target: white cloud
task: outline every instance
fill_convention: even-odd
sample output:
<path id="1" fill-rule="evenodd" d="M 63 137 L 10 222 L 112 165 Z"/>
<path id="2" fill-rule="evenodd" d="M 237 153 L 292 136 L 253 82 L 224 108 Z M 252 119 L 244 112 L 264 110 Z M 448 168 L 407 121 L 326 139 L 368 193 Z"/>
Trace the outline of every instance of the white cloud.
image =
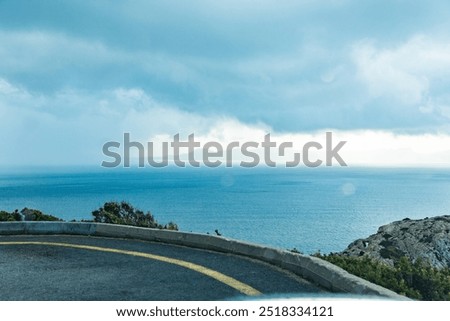
<path id="1" fill-rule="evenodd" d="M 195 71 L 189 63 L 181 61 L 177 55 L 173 56 L 155 51 L 149 50 L 141 50 L 111 46 L 106 42 L 100 40 L 81 38 L 63 33 L 44 30 L 22 31 L 8 31 L 0 30 L 0 69 L 4 74 L 29 73 L 36 75 L 45 75 L 44 84 L 53 80 L 60 81 L 63 88 L 68 79 L 78 79 L 82 82 L 91 81 L 92 83 L 110 80 L 103 78 L 103 68 L 119 77 L 125 69 L 135 73 L 138 69 L 140 74 L 157 75 L 159 79 L 168 79 L 175 83 L 182 83 L 191 82 L 198 79 Z"/>
<path id="2" fill-rule="evenodd" d="M 121 88 L 90 94 L 75 90 L 68 90 L 44 97 L 38 94 L 31 93 L 5 79 L 0 79 L 0 111 L 2 122 L 0 134 L 3 139 L 0 146 L 4 156 L 0 161 L 3 165 L 20 164 L 99 164 L 103 160 L 102 147 L 105 142 L 111 140 L 121 141 L 124 132 L 129 132 L 132 139 L 145 144 L 150 141 L 156 142 L 171 141 L 176 133 L 180 133 L 181 139 L 186 140 L 189 134 L 194 133 L 197 141 L 201 142 L 216 141 L 226 145 L 233 141 L 239 141 L 241 145 L 245 142 L 252 141 L 261 143 L 266 133 L 271 133 L 272 138 L 278 145 L 284 142 L 293 142 L 295 149 L 289 150 L 285 158 L 277 158 L 281 162 L 292 159 L 294 151 L 300 152 L 304 143 L 315 140 L 325 146 L 325 130 L 301 133 L 297 132 L 284 133 L 274 131 L 269 125 L 262 123 L 245 123 L 235 118 L 216 114 L 205 115 L 181 110 L 175 106 L 159 102 L 140 88 Z M 347 141 L 340 154 L 349 166 L 363 165 L 382 166 L 450 166 L 450 134 L 399 135 L 388 131 L 356 130 L 341 131 L 329 129 L 333 132 L 334 142 Z M 57 107 L 63 104 L 71 104 L 61 114 Z M 323 150 L 310 156 L 323 158 Z M 258 153 L 263 159 L 263 151 L 260 147 Z M 243 156 L 237 155 L 236 161 L 242 160 Z M 90 108 L 77 108 L 77 106 L 87 106 Z M 72 113 L 68 118 L 67 111 Z"/>
<path id="3" fill-rule="evenodd" d="M 341 65 L 338 66 L 333 68 L 321 74 L 320 79 L 325 83 L 330 83 L 334 82 L 339 75 L 341 73 L 344 71 L 344 67 Z"/>
<path id="4" fill-rule="evenodd" d="M 9 83 L 9 82 L 4 79 L 0 78 L 0 95 L 10 95 L 15 93 L 19 91 L 20 90 Z"/>
<path id="5" fill-rule="evenodd" d="M 446 134 L 420 134 L 414 135 L 398 134 L 388 131 L 360 130 L 362 131 L 353 131 L 337 132 L 338 138 L 349 141 L 343 150 L 342 156 L 346 158 L 349 164 L 362 166 L 366 165 L 385 166 L 450 166 L 450 135 Z"/>
<path id="6" fill-rule="evenodd" d="M 352 56 L 357 68 L 358 75 L 362 81 L 366 84 L 371 94 L 376 97 L 381 96 L 393 97 L 406 104 L 423 104 L 428 98 L 429 92 L 432 88 L 433 82 L 450 76 L 450 44 L 446 41 L 439 41 L 422 35 L 413 37 L 406 42 L 393 48 L 377 48 L 374 42 L 366 41 L 360 42 L 355 45 L 353 49 Z"/>
<path id="7" fill-rule="evenodd" d="M 47 71 L 56 70 L 70 64 L 80 66 L 80 62 L 87 57 L 89 57 L 89 62 L 105 63 L 113 60 L 116 53 L 110 50 L 100 42 L 88 41 L 67 36 L 61 33 L 38 31 L 4 31 L 0 30 L 0 41 L 3 45 L 0 49 L 0 65 L 3 70 L 12 70 L 16 72 L 26 71 L 31 69 L 33 72 L 37 70 Z"/>

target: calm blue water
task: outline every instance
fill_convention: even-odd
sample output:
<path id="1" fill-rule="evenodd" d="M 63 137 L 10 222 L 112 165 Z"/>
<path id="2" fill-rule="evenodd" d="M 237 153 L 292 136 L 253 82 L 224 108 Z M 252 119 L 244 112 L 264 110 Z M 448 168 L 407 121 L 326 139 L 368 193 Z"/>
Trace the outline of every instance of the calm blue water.
<path id="1" fill-rule="evenodd" d="M 373 234 L 380 225 L 407 217 L 412 218 L 450 214 L 450 170 L 416 169 L 353 169 L 349 168 L 309 169 L 173 169 L 88 170 L 84 169 L 32 172 L 4 172 L 0 174 L 0 208 L 9 211 L 26 207 L 38 209 L 65 219 L 90 219 L 90 212 L 110 200 L 127 200 L 140 209 L 151 211 L 160 223 L 175 221 L 182 230 L 206 233 L 217 229 L 225 236 L 288 249 L 295 247 L 305 253 L 338 251 L 342 250 L 353 240 Z"/>

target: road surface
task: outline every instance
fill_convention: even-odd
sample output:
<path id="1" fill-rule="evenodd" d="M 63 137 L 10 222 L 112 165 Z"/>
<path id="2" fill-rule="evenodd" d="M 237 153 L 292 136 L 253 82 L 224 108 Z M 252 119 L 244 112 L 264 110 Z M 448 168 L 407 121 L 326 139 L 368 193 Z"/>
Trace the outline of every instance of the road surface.
<path id="1" fill-rule="evenodd" d="M 114 301 L 131 300 L 135 301 L 162 300 L 218 300 L 254 297 L 262 295 L 309 294 L 313 296 L 325 291 L 291 273 L 262 262 L 239 256 L 161 243 L 121 239 L 78 236 L 54 236 L 0 236 L 0 300 L 103 300 Z"/>

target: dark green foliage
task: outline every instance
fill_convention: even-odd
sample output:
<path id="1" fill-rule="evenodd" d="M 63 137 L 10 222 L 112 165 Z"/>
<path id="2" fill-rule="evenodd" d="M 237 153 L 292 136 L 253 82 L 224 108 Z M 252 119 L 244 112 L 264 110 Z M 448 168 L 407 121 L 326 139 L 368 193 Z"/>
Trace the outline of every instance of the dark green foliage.
<path id="1" fill-rule="evenodd" d="M 390 259 L 397 260 L 404 256 L 405 254 L 404 252 L 400 250 L 396 247 L 392 245 L 389 245 L 384 248 L 382 248 L 379 252 L 381 257 L 386 259 Z"/>
<path id="2" fill-rule="evenodd" d="M 173 222 L 171 222 L 167 223 L 164 227 L 164 229 L 178 231 L 178 225 Z"/>
<path id="3" fill-rule="evenodd" d="M 304 254 L 296 248 L 295 247 L 291 249 L 290 252 L 298 254 Z"/>
<path id="4" fill-rule="evenodd" d="M 91 212 L 94 218 L 94 222 L 135 226 L 140 227 L 178 230 L 178 226 L 171 222 L 164 226 L 158 223 L 150 212 L 145 213 L 140 210 L 135 208 L 130 204 L 126 202 L 107 202 L 100 208 Z"/>
<path id="5" fill-rule="evenodd" d="M 404 256 L 397 260 L 394 267 L 367 257 L 350 257 L 332 253 L 328 255 L 315 254 L 319 257 L 341 267 L 351 273 L 361 277 L 369 281 L 380 285 L 396 292 L 414 299 L 425 300 L 450 300 L 450 268 L 438 269 L 431 266 L 423 261 L 418 260 L 414 263 Z"/>
<path id="6" fill-rule="evenodd" d="M 21 221 L 21 217 L 20 213 L 16 210 L 16 211 L 11 213 L 4 211 L 0 211 L 0 221 Z"/>
<path id="7" fill-rule="evenodd" d="M 0 221 L 56 221 L 61 221 L 61 219 L 51 215 L 45 214 L 38 210 L 25 208 L 20 211 L 16 210 L 15 211 L 10 213 L 5 211 L 0 211 Z"/>
<path id="8" fill-rule="evenodd" d="M 126 202 L 106 202 L 104 206 L 92 212 L 94 218 L 93 222 L 128 225 L 142 227 L 163 229 L 172 230 L 178 230 L 178 226 L 174 222 L 170 222 L 163 226 L 156 221 L 150 212 L 145 213 Z M 0 211 L 0 222 L 13 221 L 62 221 L 62 220 L 54 216 L 42 213 L 41 211 L 33 209 L 24 208 L 19 213 L 18 209 L 11 213 L 4 211 Z M 92 222 L 91 220 L 82 220 L 82 222 Z M 70 221 L 75 223 L 75 220 Z"/>
<path id="9" fill-rule="evenodd" d="M 394 246 L 392 245 L 394 245 L 393 241 L 385 240 L 384 240 L 380 242 L 380 245 L 384 247 Z"/>
<path id="10" fill-rule="evenodd" d="M 24 221 L 62 221 L 61 219 L 56 217 L 52 215 L 45 214 L 38 210 L 25 208 L 20 212 L 23 216 Z"/>

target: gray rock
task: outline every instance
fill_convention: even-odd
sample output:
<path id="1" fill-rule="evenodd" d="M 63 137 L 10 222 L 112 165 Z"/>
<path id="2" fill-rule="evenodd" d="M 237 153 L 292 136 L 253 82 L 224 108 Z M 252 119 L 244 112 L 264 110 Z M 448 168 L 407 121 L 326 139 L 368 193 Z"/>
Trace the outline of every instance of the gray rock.
<path id="1" fill-rule="evenodd" d="M 353 242 L 341 254 L 351 256 L 367 256 L 384 262 L 391 265 L 402 256 L 406 256 L 414 262 L 420 258 L 438 268 L 450 267 L 450 215 L 441 216 L 416 220 L 405 219 L 401 221 L 397 221 L 380 227 L 377 233 L 365 239 L 360 239 Z"/>

